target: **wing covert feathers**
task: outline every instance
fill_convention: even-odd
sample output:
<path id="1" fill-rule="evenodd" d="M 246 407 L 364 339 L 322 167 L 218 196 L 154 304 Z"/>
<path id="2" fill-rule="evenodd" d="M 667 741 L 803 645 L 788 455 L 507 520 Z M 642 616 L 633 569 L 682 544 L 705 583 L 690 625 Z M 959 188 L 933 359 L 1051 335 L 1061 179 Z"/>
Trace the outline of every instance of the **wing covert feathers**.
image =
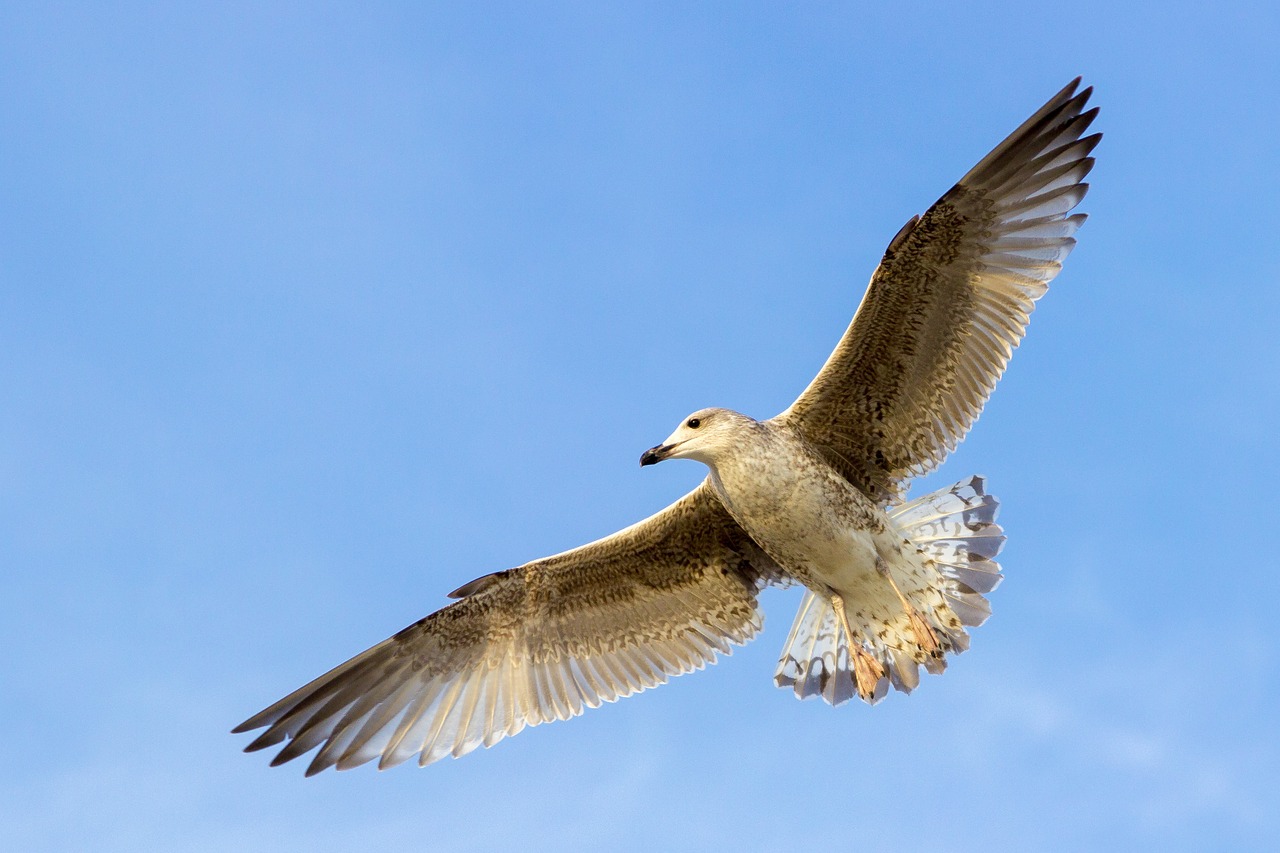
<path id="1" fill-rule="evenodd" d="M 733 521 L 706 484 L 646 521 L 584 547 L 475 580 L 454 593 L 462 599 L 410 626 L 311 682 L 238 726 L 236 732 L 266 727 L 247 752 L 284 744 L 271 764 L 281 764 L 319 747 L 306 773 L 311 775 L 329 767 L 346 769 L 377 759 L 383 769 L 417 756 L 423 765 L 449 755 L 456 757 L 538 724 L 570 717 L 702 667 L 753 637 L 762 624 L 755 598 L 761 585 L 777 573 L 771 562 Z"/>
<path id="2" fill-rule="evenodd" d="M 872 497 L 888 502 L 899 498 L 904 481 L 934 469 L 966 435 L 1023 336 L 1031 312 L 1075 244 L 1073 236 L 1086 216 L 1069 212 L 1084 198 L 1088 185 L 1082 182 L 1095 162 L 1089 155 L 1102 135 L 1083 136 L 1098 111 L 1084 108 L 1092 89 L 1076 92 L 1079 79 L 1068 85 L 974 167 L 917 221 L 908 222 L 890 244 L 846 333 L 813 382 L 780 418 L 798 427 L 850 481 Z"/>

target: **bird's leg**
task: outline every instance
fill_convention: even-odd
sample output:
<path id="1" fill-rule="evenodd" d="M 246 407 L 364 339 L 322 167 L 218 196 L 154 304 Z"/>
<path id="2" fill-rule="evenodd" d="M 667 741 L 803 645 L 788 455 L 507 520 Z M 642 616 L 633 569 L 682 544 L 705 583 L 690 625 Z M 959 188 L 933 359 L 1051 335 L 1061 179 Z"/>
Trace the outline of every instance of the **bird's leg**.
<path id="1" fill-rule="evenodd" d="M 839 626 L 845 637 L 853 666 L 856 687 L 860 696 L 864 701 L 871 702 L 875 699 L 877 686 L 885 674 L 883 666 L 867 652 L 860 641 L 856 640 L 847 619 L 842 596 L 833 595 L 831 601 L 836 613 Z"/>
<path id="2" fill-rule="evenodd" d="M 941 655 L 941 646 L 934 631 L 900 590 L 893 578 L 885 561 L 877 555 L 876 560 L 876 569 L 888 582 L 900 601 L 909 619 L 909 623 L 919 645 L 924 652 L 932 656 L 937 657 Z"/>

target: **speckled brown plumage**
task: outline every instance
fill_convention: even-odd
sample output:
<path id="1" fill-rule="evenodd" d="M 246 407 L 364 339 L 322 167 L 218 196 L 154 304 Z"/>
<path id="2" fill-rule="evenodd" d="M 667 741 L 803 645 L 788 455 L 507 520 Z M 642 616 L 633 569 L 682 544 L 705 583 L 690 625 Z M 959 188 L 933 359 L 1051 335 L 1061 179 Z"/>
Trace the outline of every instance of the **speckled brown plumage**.
<path id="1" fill-rule="evenodd" d="M 1030 313 L 1071 248 L 1083 215 L 1069 213 L 1083 197 L 1098 135 L 1082 136 L 1095 115 L 1076 81 L 1060 92 L 891 241 L 849 328 L 813 382 L 785 412 L 765 422 L 720 409 L 695 413 L 665 444 L 645 453 L 642 464 L 683 456 L 707 463 L 712 475 L 693 492 L 645 521 L 589 545 L 470 581 L 452 594 L 457 600 L 302 687 L 238 726 L 236 732 L 265 728 L 248 751 L 283 744 L 273 765 L 318 749 L 307 774 L 376 760 L 384 768 L 416 755 L 422 764 L 492 744 L 529 726 L 568 717 L 705 665 L 759 631 L 757 592 L 765 584 L 798 581 L 808 587 L 774 677 L 779 685 L 838 704 L 857 694 L 874 703 L 892 686 L 909 693 L 919 683 L 918 666 L 940 673 L 949 654 L 968 648 L 967 627 L 979 624 L 991 613 L 985 597 L 1001 579 L 995 559 L 1005 538 L 995 520 L 997 503 L 977 476 L 908 503 L 900 503 L 906 479 L 936 467 L 969 430 L 1025 331 Z"/>
<path id="2" fill-rule="evenodd" d="M 762 584 L 782 579 L 781 572 L 731 518 L 705 484 L 652 518 L 589 545 L 475 580 L 459 591 L 465 596 L 319 678 L 245 722 L 238 730 L 269 727 L 249 748 L 258 750 L 290 739 L 273 763 L 285 762 L 323 743 L 307 772 L 314 773 L 333 765 L 342 770 L 379 756 L 384 768 L 421 752 L 423 764 L 447 754 L 460 755 L 482 744 L 489 745 L 530 725 L 570 716 L 701 667 L 752 637 L 761 626 L 755 598 Z M 480 678 L 474 683 L 458 676 L 469 673 Z"/>
<path id="3" fill-rule="evenodd" d="M 1023 335 L 1034 304 L 1074 244 L 1073 234 L 1085 217 L 1066 215 L 1088 191 L 1083 181 L 1095 162 L 1088 156 L 1102 136 L 1081 137 L 1098 112 L 1083 109 L 1092 90 L 1075 91 L 1078 79 L 1047 103 L 894 240 L 876 270 L 851 325 L 816 378 L 783 416 L 825 451 L 830 462 L 864 492 L 885 502 L 898 498 L 905 480 L 935 468 L 969 430 Z"/>

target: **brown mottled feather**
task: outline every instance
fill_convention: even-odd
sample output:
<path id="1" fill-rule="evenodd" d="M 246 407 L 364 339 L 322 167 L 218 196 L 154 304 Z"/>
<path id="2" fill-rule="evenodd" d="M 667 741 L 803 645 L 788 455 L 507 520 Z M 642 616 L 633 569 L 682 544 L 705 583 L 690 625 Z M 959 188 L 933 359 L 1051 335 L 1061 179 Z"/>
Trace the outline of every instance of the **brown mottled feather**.
<path id="1" fill-rule="evenodd" d="M 1080 138 L 1098 111 L 1083 111 L 1091 89 L 1076 94 L 1077 78 L 990 153 L 922 216 L 910 221 L 891 242 L 845 335 L 814 381 L 779 419 L 799 429 L 853 485 L 883 503 L 899 498 L 904 480 L 935 468 L 968 432 L 1023 335 L 1032 309 L 1075 242 L 1071 236 L 1085 216 L 1068 214 L 1088 189 L 1082 181 L 1094 163 L 1088 155 L 1101 135 Z"/>
<path id="2" fill-rule="evenodd" d="M 320 746 L 308 774 L 336 765 L 341 770 L 378 758 L 384 768 L 418 754 L 424 764 L 447 755 L 458 756 L 529 726 L 570 716 L 705 665 L 755 634 L 761 623 L 755 600 L 761 585 L 781 575 L 776 567 L 738 526 L 705 483 L 665 510 L 605 539 L 513 569 L 479 578 L 454 593 L 461 600 L 428 616 L 317 679 L 246 721 L 236 731 L 267 728 L 247 749 L 256 750 L 288 741 L 273 763 L 287 761 Z"/>
<path id="3" fill-rule="evenodd" d="M 473 580 L 450 595 L 459 599 L 311 682 L 238 726 L 236 732 L 265 728 L 247 751 L 284 744 L 271 764 L 288 761 L 318 748 L 307 775 L 332 767 L 346 769 L 376 759 L 383 768 L 417 755 L 421 764 L 488 746 L 529 726 L 568 717 L 705 665 L 753 636 L 761 624 L 755 596 L 762 584 L 789 579 L 734 520 L 706 482 L 669 508 L 612 536 L 570 551 Z M 814 381 L 776 421 L 794 430 L 863 493 L 881 505 L 897 497 L 903 480 L 939 464 L 971 426 L 1025 330 L 1030 312 L 1075 242 L 1070 237 L 1085 217 L 1068 213 L 1083 197 L 1097 135 L 1081 138 L 1097 110 L 1082 111 L 1090 90 L 1075 94 L 1078 80 L 1061 92 L 984 159 L 922 216 L 911 219 L 892 240 L 849 329 Z M 788 639 L 805 647 L 795 671 L 780 667 L 780 678 L 794 681 L 798 695 L 808 695 L 814 645 L 826 622 L 805 623 L 813 636 Z M 974 568 L 967 562 L 952 569 L 986 592 L 999 572 Z M 978 624 L 990 609 L 975 592 L 966 624 Z M 916 679 L 914 664 L 894 682 L 909 690 Z M 994 498 L 985 530 L 994 529 Z"/>

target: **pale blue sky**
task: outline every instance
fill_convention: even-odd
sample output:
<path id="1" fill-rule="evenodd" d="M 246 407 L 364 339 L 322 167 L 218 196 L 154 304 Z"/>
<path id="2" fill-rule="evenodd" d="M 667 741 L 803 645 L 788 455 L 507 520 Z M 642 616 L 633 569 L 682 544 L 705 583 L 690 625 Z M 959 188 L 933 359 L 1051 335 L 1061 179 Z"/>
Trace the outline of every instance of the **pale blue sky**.
<path id="1" fill-rule="evenodd" d="M 1271 4 L 1015 3 L 853 5 L 849 4 L 415 4 L 3 5 L 0 9 L 0 624 L 0 724 L 11 734 L 0 782 L 0 847 L 18 850 L 333 851 L 455 849 L 777 850 L 795 843 L 864 850 L 1262 849 L 1280 833 L 1275 520 L 1280 306 L 1276 226 L 1280 16 Z M 302 778 L 302 765 L 273 769 L 227 730 L 275 698 L 444 603 L 443 593 L 476 576 L 600 537 L 667 504 L 703 476 L 694 462 L 639 469 L 636 459 L 695 407 L 724 404 L 764 418 L 788 405 L 836 343 L 888 238 L 1075 74 L 1096 86 L 1103 140 L 1078 248 L 1034 317 L 1028 338 L 970 438 L 924 489 L 982 472 L 1004 503 L 1006 583 L 993 595 L 995 615 L 946 674 L 874 708 L 800 703 L 770 680 L 799 592 L 768 592 L 764 636 L 710 670 L 452 763 Z"/>

